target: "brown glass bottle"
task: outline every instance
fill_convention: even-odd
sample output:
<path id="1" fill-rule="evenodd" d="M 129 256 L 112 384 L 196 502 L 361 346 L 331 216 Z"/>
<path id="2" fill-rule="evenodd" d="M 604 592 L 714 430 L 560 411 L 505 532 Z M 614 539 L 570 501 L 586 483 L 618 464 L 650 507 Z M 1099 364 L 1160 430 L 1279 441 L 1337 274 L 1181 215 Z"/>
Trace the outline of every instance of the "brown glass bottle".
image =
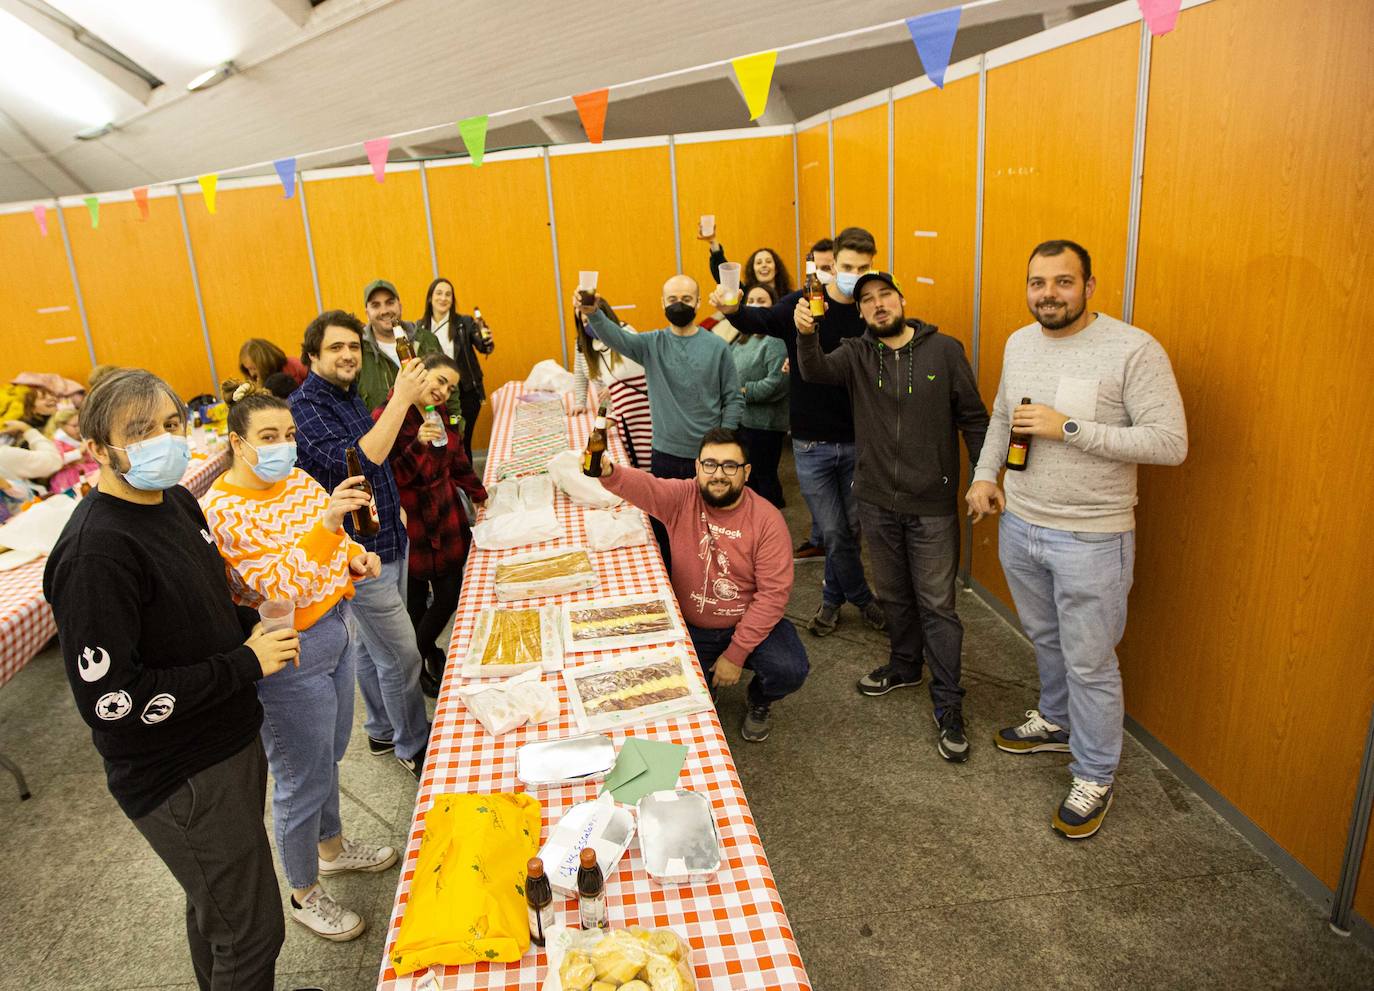
<path id="1" fill-rule="evenodd" d="M 402 366 L 414 358 L 415 356 L 409 340 L 406 334 L 398 328 L 395 338 L 397 357 Z"/>
<path id="2" fill-rule="evenodd" d="M 813 317 L 823 317 L 825 313 L 825 293 L 824 284 L 820 281 L 814 258 L 809 254 L 806 263 L 806 274 L 804 286 L 804 293 L 809 302 L 810 310 Z"/>
<path id="3" fill-rule="evenodd" d="M 1027 470 L 1030 453 L 1031 435 L 1020 433 L 1014 430 L 1011 433 L 1006 459 L 1006 468 L 1011 471 L 1023 471 Z M 1031 403 L 1031 398 L 1023 397 L 1020 405 L 1027 405 Z"/>
<path id="4" fill-rule="evenodd" d="M 531 939 L 534 944 L 541 947 L 545 945 L 547 930 L 555 924 L 555 916 L 551 884 L 545 873 L 542 860 L 536 857 L 528 860 L 525 890 Z"/>
<path id="5" fill-rule="evenodd" d="M 606 429 L 607 399 L 603 397 L 584 453 L 582 470 L 584 475 L 598 479 L 602 474 L 603 466 L 603 457 L 607 449 L 607 434 Z"/>
<path id="6" fill-rule="evenodd" d="M 473 313 L 474 322 L 478 330 L 484 341 L 491 339 L 491 332 L 482 315 L 480 308 L 475 306 Z"/>
<path id="7" fill-rule="evenodd" d="M 595 850 L 588 847 L 581 851 L 577 883 L 580 927 L 585 930 L 596 928 L 603 929 L 608 928 L 604 877 L 598 864 Z"/>
<path id="8" fill-rule="evenodd" d="M 380 531 L 380 523 L 372 487 L 364 475 L 356 447 L 347 447 L 345 454 L 349 477 L 363 477 L 361 489 L 367 493 L 369 500 L 366 510 L 353 510 L 352 515 L 355 538 L 366 539 L 377 536 Z"/>

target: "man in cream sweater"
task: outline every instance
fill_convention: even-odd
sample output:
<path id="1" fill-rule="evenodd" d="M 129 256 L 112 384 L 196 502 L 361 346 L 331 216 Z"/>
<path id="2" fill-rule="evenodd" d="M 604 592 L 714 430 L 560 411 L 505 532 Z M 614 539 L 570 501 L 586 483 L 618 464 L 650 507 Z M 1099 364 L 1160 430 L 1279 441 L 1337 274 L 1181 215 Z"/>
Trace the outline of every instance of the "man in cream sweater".
<path id="1" fill-rule="evenodd" d="M 1008 340 L 989 430 L 966 499 L 975 522 L 1003 510 L 999 531 L 1000 560 L 1025 632 L 1034 646 L 1041 680 L 1039 708 L 1028 711 L 1025 723 L 999 731 L 993 741 L 1007 753 L 1071 752 L 1072 787 L 1051 821 L 1053 829 L 1070 839 L 1088 838 L 1098 830 L 1113 800 L 1113 781 L 1121 750 L 1125 706 L 1115 647 L 1124 633 L 1135 551 L 1136 464 L 1181 464 L 1188 450 L 1183 404 L 1167 354 L 1150 334 L 1086 307 L 1096 288 L 1088 252 L 1075 242 L 1058 240 L 1037 245 L 1028 262 L 1027 302 L 1036 323 L 1020 328 Z M 1012 430 L 1032 438 L 1024 470 L 1007 472 L 1005 496 L 997 484 Z"/>

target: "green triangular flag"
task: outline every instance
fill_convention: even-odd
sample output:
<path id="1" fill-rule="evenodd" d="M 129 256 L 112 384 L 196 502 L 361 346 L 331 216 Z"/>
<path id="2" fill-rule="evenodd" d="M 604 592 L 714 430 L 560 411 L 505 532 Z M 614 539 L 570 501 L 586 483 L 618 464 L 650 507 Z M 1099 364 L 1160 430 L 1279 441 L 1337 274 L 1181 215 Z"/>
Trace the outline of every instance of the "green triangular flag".
<path id="1" fill-rule="evenodd" d="M 462 139 L 475 167 L 480 167 L 483 160 L 488 123 L 488 115 L 478 115 L 461 120 L 458 125 Z"/>
<path id="2" fill-rule="evenodd" d="M 99 201 L 97 197 L 93 196 L 89 196 L 84 198 L 85 205 L 87 206 L 90 216 L 92 229 L 97 229 L 99 225 Z"/>

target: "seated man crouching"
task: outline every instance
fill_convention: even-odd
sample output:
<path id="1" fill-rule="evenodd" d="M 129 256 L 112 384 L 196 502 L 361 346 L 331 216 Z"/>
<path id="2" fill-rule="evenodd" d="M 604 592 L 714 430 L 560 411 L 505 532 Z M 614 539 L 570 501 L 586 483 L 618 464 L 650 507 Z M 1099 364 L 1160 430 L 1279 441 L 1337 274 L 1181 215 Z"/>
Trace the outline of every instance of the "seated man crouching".
<path id="1" fill-rule="evenodd" d="M 667 529 L 671 551 L 671 580 L 704 674 L 713 690 L 738 683 L 744 666 L 756 674 L 748 687 L 748 710 L 740 731 L 745 741 L 762 742 L 769 734 L 771 705 L 801 688 L 810 668 L 806 652 L 791 622 L 783 618 L 793 585 L 793 558 L 789 533 L 780 511 L 745 485 L 750 473 L 748 449 L 732 430 L 717 427 L 703 437 L 695 465 L 696 479 L 660 479 L 633 467 L 615 465 L 603 458 L 603 487 L 660 520 Z"/>

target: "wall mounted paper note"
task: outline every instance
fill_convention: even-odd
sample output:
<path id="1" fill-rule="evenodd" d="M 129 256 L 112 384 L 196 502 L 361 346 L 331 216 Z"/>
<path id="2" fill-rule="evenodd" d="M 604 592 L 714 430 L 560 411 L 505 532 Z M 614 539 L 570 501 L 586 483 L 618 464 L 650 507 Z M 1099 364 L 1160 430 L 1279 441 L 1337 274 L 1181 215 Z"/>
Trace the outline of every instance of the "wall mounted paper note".
<path id="1" fill-rule="evenodd" d="M 48 236 L 47 219 L 47 209 L 45 205 L 40 204 L 33 207 L 34 216 L 43 237 Z"/>
<path id="2" fill-rule="evenodd" d="M 770 51 L 732 59 L 732 66 L 750 113 L 750 120 L 757 120 L 766 108 L 773 73 L 777 57 L 776 51 Z"/>
<path id="3" fill-rule="evenodd" d="M 384 179 L 387 157 L 389 149 L 389 137 L 384 137 L 364 141 L 363 145 L 377 182 L 382 183 Z"/>
<path id="4" fill-rule="evenodd" d="M 218 174 L 213 172 L 197 177 L 207 209 L 210 214 L 216 214 L 216 201 Z"/>
<path id="5" fill-rule="evenodd" d="M 480 167 L 483 159 L 488 125 L 488 115 L 480 115 L 467 118 L 459 122 L 458 127 L 465 146 L 470 156 L 474 167 Z"/>
<path id="6" fill-rule="evenodd" d="M 1175 26 L 1180 10 L 1181 0 L 1137 0 L 1142 15 L 1152 35 L 1158 37 L 1171 31 Z"/>
<path id="7" fill-rule="evenodd" d="M 91 221 L 91 225 L 93 229 L 98 229 L 99 223 L 99 216 L 100 206 L 98 198 L 94 196 L 89 196 L 84 198 L 84 202 L 88 210 Z"/>
<path id="8" fill-rule="evenodd" d="M 602 143 L 607 109 L 609 89 L 603 89 L 576 95 L 572 97 L 588 140 L 592 143 Z"/>
<path id="9" fill-rule="evenodd" d="M 906 23 L 926 74 L 937 87 L 942 89 L 960 19 L 961 7 L 955 7 L 907 19 Z"/>
<path id="10" fill-rule="evenodd" d="M 291 199 L 294 195 L 296 184 L 296 157 L 274 160 L 273 164 L 281 182 L 285 193 L 284 198 Z"/>
<path id="11" fill-rule="evenodd" d="M 149 215 L 148 190 L 147 186 L 133 188 L 132 192 L 135 201 L 139 209 L 142 220 L 147 220 Z"/>

